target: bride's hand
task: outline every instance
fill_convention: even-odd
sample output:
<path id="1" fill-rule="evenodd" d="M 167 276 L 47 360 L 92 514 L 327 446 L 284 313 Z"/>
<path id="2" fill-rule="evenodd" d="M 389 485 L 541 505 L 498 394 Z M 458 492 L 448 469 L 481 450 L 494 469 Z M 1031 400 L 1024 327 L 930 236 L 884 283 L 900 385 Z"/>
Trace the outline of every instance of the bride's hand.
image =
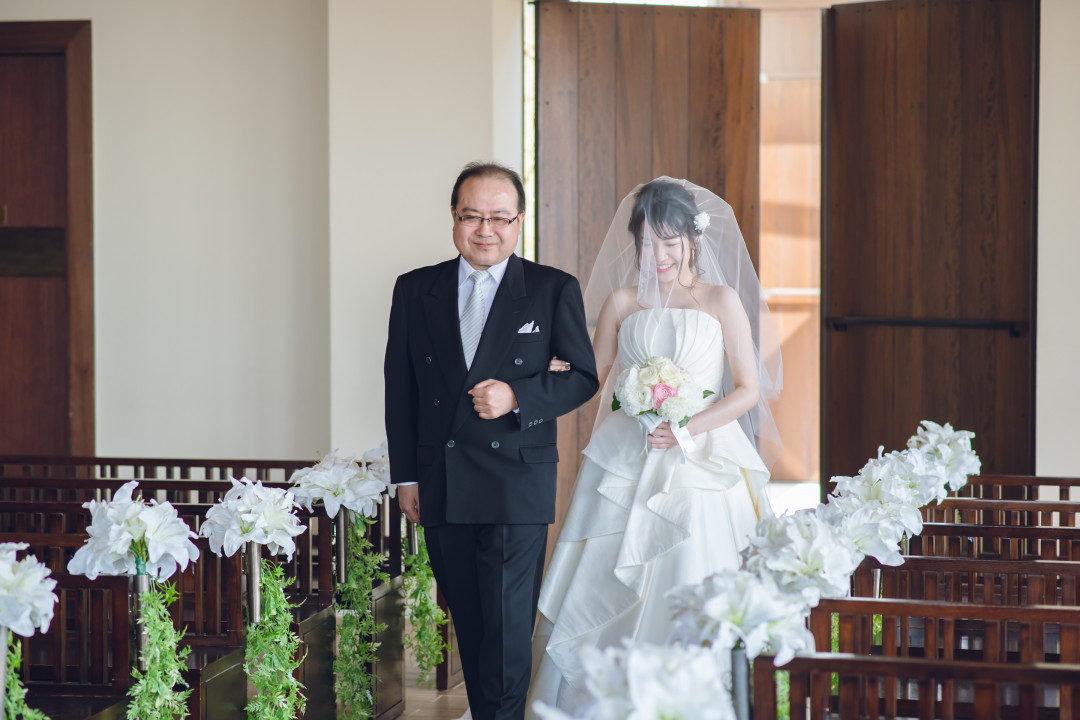
<path id="1" fill-rule="evenodd" d="M 652 432 L 648 434 L 648 438 L 651 448 L 656 449 L 667 449 L 677 444 L 677 441 L 668 422 L 661 422 Z"/>
<path id="2" fill-rule="evenodd" d="M 556 356 L 550 360 L 548 370 L 550 372 L 563 372 L 571 370 L 571 366 L 569 362 L 561 360 Z"/>

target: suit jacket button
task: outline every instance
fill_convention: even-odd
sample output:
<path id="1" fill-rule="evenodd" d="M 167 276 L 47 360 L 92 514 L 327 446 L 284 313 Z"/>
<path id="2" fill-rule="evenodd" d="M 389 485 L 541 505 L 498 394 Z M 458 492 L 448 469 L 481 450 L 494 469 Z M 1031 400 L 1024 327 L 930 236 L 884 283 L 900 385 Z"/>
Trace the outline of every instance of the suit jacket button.
<path id="1" fill-rule="evenodd" d="M 440 402 L 438 398 L 435 398 L 433 402 L 434 406 L 439 406 Z"/>
<path id="2" fill-rule="evenodd" d="M 497 449 L 500 447 L 500 443 L 498 441 L 495 441 L 491 442 L 491 448 L 493 449 Z"/>
<path id="3" fill-rule="evenodd" d="M 449 440 L 446 445 L 447 448 L 452 448 L 456 445 L 455 444 L 454 440 Z"/>
<path id="4" fill-rule="evenodd" d="M 521 366 L 523 363 L 523 359 L 521 358 L 515 358 L 513 362 L 517 366 Z"/>
<path id="5" fill-rule="evenodd" d="M 428 357 L 425 357 L 425 362 L 426 364 L 430 364 L 432 363 L 432 359 L 430 356 L 426 356 Z"/>

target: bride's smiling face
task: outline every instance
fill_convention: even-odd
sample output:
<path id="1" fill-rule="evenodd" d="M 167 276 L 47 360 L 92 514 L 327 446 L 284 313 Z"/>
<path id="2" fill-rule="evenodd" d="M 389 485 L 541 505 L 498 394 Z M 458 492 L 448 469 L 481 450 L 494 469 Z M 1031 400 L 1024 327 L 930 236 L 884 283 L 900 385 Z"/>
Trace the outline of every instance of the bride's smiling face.
<path id="1" fill-rule="evenodd" d="M 686 259 L 688 255 L 688 241 L 682 234 L 673 238 L 654 238 L 651 243 L 652 250 L 656 265 L 657 278 L 661 282 L 673 282 L 686 266 Z"/>

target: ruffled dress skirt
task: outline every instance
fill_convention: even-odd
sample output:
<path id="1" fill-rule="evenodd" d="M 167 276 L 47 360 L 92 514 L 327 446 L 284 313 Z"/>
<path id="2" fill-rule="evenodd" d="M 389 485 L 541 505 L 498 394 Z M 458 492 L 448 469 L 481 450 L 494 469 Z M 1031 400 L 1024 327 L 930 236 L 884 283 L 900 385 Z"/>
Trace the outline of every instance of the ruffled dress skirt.
<path id="1" fill-rule="evenodd" d="M 688 453 L 677 447 L 661 451 L 646 450 L 641 424 L 617 411 L 603 421 L 587 446 L 568 512 L 546 574 L 539 602 L 540 617 L 533 644 L 533 673 L 527 716 L 535 699 L 571 712 L 588 700 L 581 651 L 586 647 L 604 648 L 622 644 L 624 640 L 664 644 L 673 626 L 667 592 L 678 585 L 697 583 L 714 572 L 740 566 L 740 556 L 760 517 L 772 514 L 764 489 L 770 473 L 737 422 L 695 437 L 697 447 Z"/>

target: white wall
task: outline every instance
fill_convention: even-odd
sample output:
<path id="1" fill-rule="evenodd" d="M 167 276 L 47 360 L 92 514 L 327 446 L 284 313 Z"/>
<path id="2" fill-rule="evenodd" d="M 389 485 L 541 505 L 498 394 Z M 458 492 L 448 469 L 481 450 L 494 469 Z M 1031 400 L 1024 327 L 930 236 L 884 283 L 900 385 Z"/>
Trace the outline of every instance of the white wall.
<path id="1" fill-rule="evenodd" d="M 521 0 L 417 0 L 406 3 L 329 0 L 330 171 L 331 445 L 349 454 L 378 444 L 384 439 L 382 365 L 391 296 L 397 274 L 454 257 L 449 202 L 453 181 L 463 165 L 472 160 L 498 160 L 521 170 Z"/>
<path id="2" fill-rule="evenodd" d="M 473 159 L 498 159 L 519 168 L 521 155 L 521 8 L 519 0 L 360 2 L 356 0 L 191 0 L 154 4 L 141 0 L 0 0 L 0 20 L 89 19 L 93 21 L 97 453 L 123 455 L 307 457 L 336 446 L 349 453 L 375 445 L 383 439 L 381 364 L 393 278 L 403 271 L 453 256 L 447 204 L 452 181 L 462 164 Z M 1070 450 L 1080 429 L 1080 327 L 1071 286 L 1080 263 L 1080 244 L 1073 215 L 1080 162 L 1080 103 L 1074 91 L 1080 47 L 1069 34 L 1080 25 L 1080 4 L 1072 0 L 1042 0 L 1040 114 L 1037 370 L 1037 473 L 1078 475 Z"/>
<path id="3" fill-rule="evenodd" d="M 1075 209 L 1080 186 L 1076 179 L 1080 163 L 1080 98 L 1075 91 L 1080 70 L 1080 46 L 1074 37 L 1080 25 L 1080 4 L 1074 0 L 1041 0 L 1038 190 L 1038 260 L 1036 400 L 1036 474 L 1051 476 L 1080 476 L 1080 463 L 1074 454 L 1080 429 L 1080 317 L 1077 309 L 1076 278 L 1080 270 L 1080 237 Z"/>
<path id="4" fill-rule="evenodd" d="M 315 0 L 186 0 L 182 2 L 145 2 L 141 0 L 2 0 L 0 20 L 91 19 L 92 24 L 93 76 L 97 453 L 104 455 L 204 457 L 311 457 L 328 439 L 329 348 L 326 4 Z"/>

